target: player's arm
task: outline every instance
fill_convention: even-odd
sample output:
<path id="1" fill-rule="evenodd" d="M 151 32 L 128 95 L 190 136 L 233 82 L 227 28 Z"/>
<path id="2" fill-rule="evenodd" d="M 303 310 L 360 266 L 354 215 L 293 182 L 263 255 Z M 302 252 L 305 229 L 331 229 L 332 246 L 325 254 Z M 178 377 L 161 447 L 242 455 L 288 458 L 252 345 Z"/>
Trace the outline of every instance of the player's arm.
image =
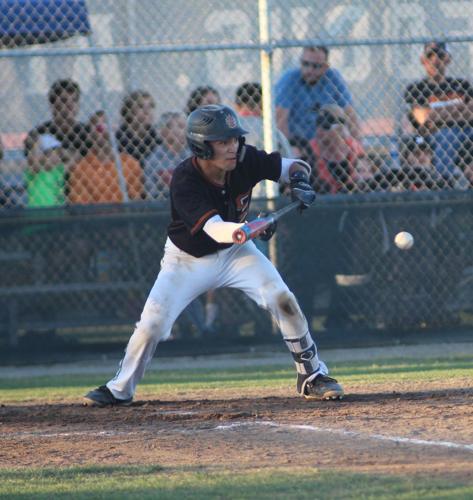
<path id="1" fill-rule="evenodd" d="M 235 231 L 245 224 L 242 223 L 226 222 L 219 215 L 215 215 L 206 221 L 203 227 L 204 232 L 214 240 L 218 243 L 233 243 L 233 235 Z"/>

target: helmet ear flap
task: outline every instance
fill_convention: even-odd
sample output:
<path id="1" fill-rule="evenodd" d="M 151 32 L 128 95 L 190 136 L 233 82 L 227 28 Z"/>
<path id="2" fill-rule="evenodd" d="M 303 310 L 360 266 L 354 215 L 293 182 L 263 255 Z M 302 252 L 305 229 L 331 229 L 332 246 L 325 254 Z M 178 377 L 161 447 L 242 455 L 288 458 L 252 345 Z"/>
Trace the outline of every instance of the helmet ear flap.
<path id="1" fill-rule="evenodd" d="M 194 140 L 188 140 L 188 144 L 190 148 L 192 153 L 199 158 L 206 160 L 213 158 L 213 150 L 210 144 L 206 141 L 198 142 Z"/>
<path id="2" fill-rule="evenodd" d="M 201 158 L 205 160 L 208 160 L 212 158 L 214 154 L 214 152 L 212 146 L 206 141 L 204 141 L 202 149 L 202 154 Z"/>

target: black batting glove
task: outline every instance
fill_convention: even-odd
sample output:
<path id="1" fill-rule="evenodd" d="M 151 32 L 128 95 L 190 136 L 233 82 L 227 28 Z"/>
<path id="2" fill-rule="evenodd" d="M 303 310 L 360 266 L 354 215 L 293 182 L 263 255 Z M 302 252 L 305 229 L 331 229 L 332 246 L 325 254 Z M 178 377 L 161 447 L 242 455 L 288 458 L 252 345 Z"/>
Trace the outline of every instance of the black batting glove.
<path id="1" fill-rule="evenodd" d="M 298 170 L 291 174 L 289 179 L 290 183 L 291 197 L 293 201 L 300 201 L 300 209 L 303 210 L 308 208 L 315 200 L 316 196 L 315 192 L 309 183 L 309 176 L 306 172 L 301 170 Z"/>

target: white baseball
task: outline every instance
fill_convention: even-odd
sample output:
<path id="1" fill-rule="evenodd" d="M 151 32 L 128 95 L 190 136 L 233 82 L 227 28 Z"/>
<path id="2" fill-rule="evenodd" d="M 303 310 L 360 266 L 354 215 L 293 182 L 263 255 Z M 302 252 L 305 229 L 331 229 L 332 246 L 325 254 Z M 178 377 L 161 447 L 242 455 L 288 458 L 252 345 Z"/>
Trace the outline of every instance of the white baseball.
<path id="1" fill-rule="evenodd" d="M 397 247 L 402 250 L 406 250 L 410 249 L 413 245 L 414 244 L 414 240 L 413 235 L 408 232 L 404 231 L 397 233 L 394 239 L 394 241 Z"/>

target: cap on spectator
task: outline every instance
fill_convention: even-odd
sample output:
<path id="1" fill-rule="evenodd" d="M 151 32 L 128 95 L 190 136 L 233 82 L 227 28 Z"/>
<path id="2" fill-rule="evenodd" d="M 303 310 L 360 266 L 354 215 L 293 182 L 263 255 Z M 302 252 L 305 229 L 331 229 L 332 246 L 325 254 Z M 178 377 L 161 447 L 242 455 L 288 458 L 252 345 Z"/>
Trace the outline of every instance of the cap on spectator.
<path id="1" fill-rule="evenodd" d="M 39 136 L 39 144 L 42 151 L 45 152 L 61 147 L 61 143 L 56 137 L 51 134 L 43 134 Z"/>
<path id="2" fill-rule="evenodd" d="M 440 55 L 450 54 L 450 52 L 446 43 L 447 42 L 433 41 L 426 43 L 424 46 L 424 53 L 427 57 L 433 53 L 442 56 Z"/>

